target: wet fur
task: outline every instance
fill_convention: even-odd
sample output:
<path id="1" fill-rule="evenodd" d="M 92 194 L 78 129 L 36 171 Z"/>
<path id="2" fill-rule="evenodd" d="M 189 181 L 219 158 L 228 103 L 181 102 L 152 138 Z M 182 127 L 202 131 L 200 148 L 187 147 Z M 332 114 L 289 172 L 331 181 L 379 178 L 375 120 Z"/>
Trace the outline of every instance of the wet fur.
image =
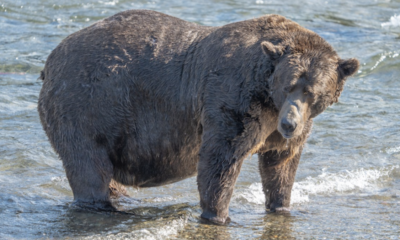
<path id="1" fill-rule="evenodd" d="M 343 62 L 344 69 L 338 69 L 339 59 L 333 49 L 318 35 L 281 16 L 271 15 L 218 27 L 205 27 L 153 11 L 133 10 L 117 14 L 69 36 L 51 53 L 41 74 L 43 85 L 39 98 L 38 109 L 43 127 L 52 145 L 62 161 L 77 204 L 84 206 L 105 206 L 108 210 L 110 192 L 109 185 L 112 180 L 124 185 L 139 187 L 154 187 L 178 181 L 196 175 L 204 218 L 223 225 L 228 218 L 229 201 L 244 158 L 250 154 L 258 153 L 263 186 L 267 199 L 266 208 L 288 207 L 291 189 L 303 145 L 311 129 L 312 120 L 307 118 L 302 134 L 288 141 L 277 131 L 279 111 L 284 101 L 283 88 L 289 84 L 288 73 L 292 77 L 303 68 L 313 75 L 323 73 L 330 76 L 327 82 L 318 94 L 317 112 L 334 102 L 342 90 L 345 77 L 354 72 L 354 65 Z M 314 54 L 315 62 L 306 62 L 297 56 Z M 263 52 L 262 43 L 266 41 L 271 44 Z M 278 50 L 268 51 L 278 45 Z"/>

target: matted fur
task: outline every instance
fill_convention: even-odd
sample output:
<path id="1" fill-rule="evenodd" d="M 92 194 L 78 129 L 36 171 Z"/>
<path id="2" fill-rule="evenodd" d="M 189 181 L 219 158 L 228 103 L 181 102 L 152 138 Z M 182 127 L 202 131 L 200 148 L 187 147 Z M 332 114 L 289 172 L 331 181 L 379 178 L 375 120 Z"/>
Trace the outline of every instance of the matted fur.
<path id="1" fill-rule="evenodd" d="M 110 201 L 110 182 L 139 187 L 153 187 L 178 181 L 197 174 L 197 179 L 203 218 L 219 224 L 227 223 L 229 202 L 244 158 L 249 154 L 259 153 L 262 182 L 267 199 L 266 207 L 273 210 L 289 207 L 291 189 L 303 145 L 311 130 L 312 118 L 336 101 L 342 90 L 345 78 L 354 73 L 358 67 L 358 60 L 341 60 L 329 44 L 316 34 L 281 16 L 271 15 L 218 27 L 207 27 L 184 21 L 158 12 L 143 10 L 132 10 L 120 13 L 96 23 L 67 37 L 51 53 L 41 74 L 43 85 L 39 98 L 38 109 L 43 127 L 53 147 L 62 160 L 77 205 L 113 211 Z M 278 128 L 284 121 L 294 125 L 284 128 Z"/>

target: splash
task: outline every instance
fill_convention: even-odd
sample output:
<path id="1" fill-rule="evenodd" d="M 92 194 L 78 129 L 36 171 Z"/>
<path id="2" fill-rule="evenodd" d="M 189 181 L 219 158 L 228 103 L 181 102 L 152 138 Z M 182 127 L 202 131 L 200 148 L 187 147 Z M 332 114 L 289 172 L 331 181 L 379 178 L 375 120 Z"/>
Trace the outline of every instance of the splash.
<path id="1" fill-rule="evenodd" d="M 313 195 L 328 195 L 336 193 L 343 193 L 361 190 L 366 190 L 376 188 L 378 183 L 385 181 L 385 177 L 389 176 L 394 170 L 400 168 L 398 165 L 376 169 L 361 169 L 336 173 L 328 173 L 324 168 L 322 174 L 315 177 L 308 177 L 304 180 L 299 182 L 295 182 L 292 191 L 291 204 L 297 204 L 309 202 L 309 197 Z M 265 197 L 263 192 L 261 183 L 252 183 L 249 188 L 244 191 L 239 193 L 240 197 L 246 199 L 248 203 L 259 204 L 265 204 Z"/>
<path id="2" fill-rule="evenodd" d="M 391 17 L 389 22 L 382 23 L 381 26 L 385 28 L 394 27 L 399 27 L 400 25 L 400 15 L 398 16 L 399 15 L 395 15 Z"/>

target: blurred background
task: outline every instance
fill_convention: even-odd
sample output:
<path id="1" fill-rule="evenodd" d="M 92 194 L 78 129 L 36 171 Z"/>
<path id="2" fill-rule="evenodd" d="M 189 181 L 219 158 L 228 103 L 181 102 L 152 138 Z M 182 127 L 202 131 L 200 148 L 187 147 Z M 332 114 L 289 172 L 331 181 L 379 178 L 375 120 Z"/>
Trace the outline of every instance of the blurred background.
<path id="1" fill-rule="evenodd" d="M 96 239 L 276 239 L 398 239 L 400 232 L 400 141 L 399 131 L 400 101 L 398 96 L 400 92 L 400 1 L 381 0 L 327 1 L 251 0 L 151 1 L 103 0 L 61 0 L 57 1 L 37 0 L 1 0 L 0 5 L 0 239 L 71 238 Z M 312 134 L 303 152 L 292 194 L 291 212 L 287 214 L 266 213 L 258 169 L 257 156 L 248 157 L 243 165 L 230 206 L 231 223 L 224 227 L 201 224 L 198 192 L 195 177 L 166 187 L 127 190 L 132 197 L 118 202 L 120 208 L 137 214 L 133 216 L 119 216 L 86 212 L 68 208 L 73 198 L 60 161 L 52 149 L 40 124 L 36 107 L 41 84 L 38 77 L 50 52 L 67 36 L 100 20 L 127 9 L 151 9 L 203 25 L 217 26 L 270 14 L 280 14 L 323 36 L 337 51 L 342 58 L 357 57 L 362 65 L 358 73 L 348 80 L 339 102 L 316 118 Z"/>

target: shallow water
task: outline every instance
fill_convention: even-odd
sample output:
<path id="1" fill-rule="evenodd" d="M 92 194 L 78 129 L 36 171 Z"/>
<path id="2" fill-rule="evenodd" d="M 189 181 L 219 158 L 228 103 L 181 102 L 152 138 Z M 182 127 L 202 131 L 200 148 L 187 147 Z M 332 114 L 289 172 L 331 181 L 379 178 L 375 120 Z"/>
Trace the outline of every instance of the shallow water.
<path id="1" fill-rule="evenodd" d="M 386 0 L 324 1 L 310 0 L 305 2 L 281 0 L 179 1 L 156 1 L 96 0 L 89 1 L 65 0 L 54 1 L 2 0 L 0 4 L 0 239 L 64 238 L 107 239 L 135 238 L 140 239 L 270 239 L 278 238 L 297 239 L 400 239 L 400 139 L 399 132 L 400 100 L 398 96 L 400 89 L 400 2 Z M 73 197 L 61 164 L 48 142 L 40 124 L 36 109 L 41 83 L 37 79 L 47 57 L 62 39 L 98 20 L 127 9 L 152 9 L 204 25 L 216 26 L 273 13 L 281 14 L 318 33 L 331 43 L 342 58 L 355 57 L 361 61 L 360 72 L 353 78 L 349 79 L 338 103 L 316 118 L 312 134 L 304 150 L 292 194 L 292 211 L 287 214 L 265 213 L 256 156 L 249 157 L 242 168 L 230 206 L 231 223 L 225 227 L 202 224 L 199 218 L 200 210 L 195 177 L 166 187 L 144 189 L 128 189 L 132 199 L 121 199 L 119 207 L 136 215 L 111 215 L 85 212 L 69 207 Z"/>

